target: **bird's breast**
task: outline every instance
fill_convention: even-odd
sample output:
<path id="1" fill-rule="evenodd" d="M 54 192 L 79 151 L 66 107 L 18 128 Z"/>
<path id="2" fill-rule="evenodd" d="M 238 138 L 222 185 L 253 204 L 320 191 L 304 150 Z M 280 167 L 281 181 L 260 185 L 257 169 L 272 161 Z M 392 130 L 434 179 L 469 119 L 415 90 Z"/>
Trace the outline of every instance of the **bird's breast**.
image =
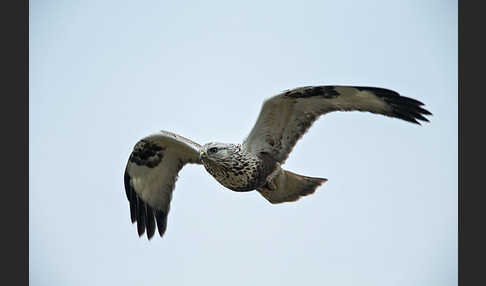
<path id="1" fill-rule="evenodd" d="M 238 192 L 242 192 L 254 190 L 261 186 L 265 183 L 265 180 L 261 178 L 261 174 L 262 170 L 261 165 L 257 160 L 235 160 L 226 164 L 215 164 L 211 162 L 203 162 L 206 169 L 217 181 L 227 188 Z"/>

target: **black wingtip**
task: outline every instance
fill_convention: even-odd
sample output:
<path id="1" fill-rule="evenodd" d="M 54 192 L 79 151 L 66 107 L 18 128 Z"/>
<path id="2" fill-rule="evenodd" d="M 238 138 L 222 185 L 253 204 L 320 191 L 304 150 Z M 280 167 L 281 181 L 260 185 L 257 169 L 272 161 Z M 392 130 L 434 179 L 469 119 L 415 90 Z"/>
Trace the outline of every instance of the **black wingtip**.
<path id="1" fill-rule="evenodd" d="M 163 211 L 155 211 L 155 216 L 157 224 L 157 226 L 160 237 L 164 237 L 163 236 L 166 230 L 167 224 L 167 214 Z"/>
<path id="2" fill-rule="evenodd" d="M 146 205 L 146 229 L 147 239 L 150 240 L 153 236 L 155 232 L 155 220 L 153 211 L 151 207 L 147 204 Z"/>
<path id="3" fill-rule="evenodd" d="M 416 124 L 421 125 L 420 121 L 427 122 L 431 122 L 424 115 L 432 115 L 432 113 L 421 106 L 424 106 L 424 103 L 418 100 L 401 95 L 394 91 L 386 89 L 380 88 L 369 88 L 361 87 L 360 90 L 368 90 L 374 93 L 378 97 L 385 101 L 391 108 L 391 116 Z"/>
<path id="4" fill-rule="evenodd" d="M 132 224 L 136 222 L 137 220 L 137 212 L 138 198 L 135 197 L 135 198 L 130 201 L 130 216 L 131 222 Z"/>
<path id="5" fill-rule="evenodd" d="M 428 119 L 421 114 L 419 114 L 419 113 L 414 115 L 420 120 L 426 122 L 430 122 Z"/>
<path id="6" fill-rule="evenodd" d="M 142 200 L 136 193 L 130 182 L 130 177 L 126 171 L 125 173 L 125 186 L 127 197 L 129 201 L 130 211 L 130 219 L 132 223 L 137 223 L 137 230 L 139 237 L 143 236 L 146 231 L 148 241 L 152 239 L 155 233 L 155 229 L 157 228 L 161 238 L 165 232 L 167 224 L 167 215 L 162 211 L 155 210 Z"/>
<path id="7" fill-rule="evenodd" d="M 139 236 L 142 237 L 146 231 L 147 240 L 152 240 L 155 233 L 155 229 L 157 228 L 161 238 L 164 234 L 167 226 L 167 214 L 163 211 L 158 210 L 154 209 L 141 199 L 137 194 L 131 183 L 131 179 L 129 174 L 127 170 L 125 170 L 124 179 L 124 184 L 127 198 L 129 202 L 130 212 L 130 219 L 132 223 L 137 223 L 137 231 Z"/>
<path id="8" fill-rule="evenodd" d="M 420 125 L 422 124 L 418 120 L 425 122 L 431 122 L 423 115 L 432 115 L 432 113 L 421 106 L 424 106 L 424 103 L 418 100 L 401 95 L 393 90 L 381 88 L 371 87 L 355 87 L 361 91 L 367 91 L 371 92 L 384 101 L 392 108 L 391 113 L 387 115 Z"/>
<path id="9" fill-rule="evenodd" d="M 141 236 L 144 234 L 145 230 L 145 208 L 144 204 L 141 199 L 138 199 L 137 212 L 137 227 L 138 235 Z"/>
<path id="10" fill-rule="evenodd" d="M 416 108 L 421 112 L 419 113 L 432 116 L 433 114 L 429 111 L 423 108 L 419 107 Z"/>

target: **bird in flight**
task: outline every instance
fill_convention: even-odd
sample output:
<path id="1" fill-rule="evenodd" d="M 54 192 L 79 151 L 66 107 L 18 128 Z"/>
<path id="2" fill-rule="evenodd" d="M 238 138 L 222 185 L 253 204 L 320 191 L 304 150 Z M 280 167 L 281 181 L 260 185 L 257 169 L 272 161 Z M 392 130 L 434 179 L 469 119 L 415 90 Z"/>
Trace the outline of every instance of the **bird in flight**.
<path id="1" fill-rule="evenodd" d="M 353 86 L 305 86 L 284 91 L 264 101 L 263 105 L 255 124 L 246 139 L 240 144 L 211 142 L 201 146 L 193 141 L 172 132 L 164 131 L 149 135 L 136 143 L 126 165 L 124 180 L 126 195 L 129 202 L 131 222 L 136 223 L 139 237 L 145 233 L 150 241 L 157 229 L 161 237 L 165 234 L 172 195 L 179 172 L 186 163 L 201 164 L 220 184 L 229 189 L 238 192 L 257 191 L 272 204 L 297 201 L 300 197 L 314 193 L 317 188 L 328 179 L 300 175 L 281 168 L 297 142 L 310 127 L 320 116 L 333 111 L 359 111 L 375 113 L 397 118 L 420 125 L 419 121 L 429 122 L 423 115 L 433 115 L 422 107 L 423 103 L 411 98 L 401 96 L 396 92 L 385 88 Z"/>

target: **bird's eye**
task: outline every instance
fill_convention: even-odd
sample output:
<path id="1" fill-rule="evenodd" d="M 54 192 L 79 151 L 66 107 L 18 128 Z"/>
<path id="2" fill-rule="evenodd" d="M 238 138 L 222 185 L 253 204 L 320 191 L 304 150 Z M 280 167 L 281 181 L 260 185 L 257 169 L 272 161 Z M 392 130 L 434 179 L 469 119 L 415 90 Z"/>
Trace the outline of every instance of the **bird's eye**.
<path id="1" fill-rule="evenodd" d="M 208 149 L 208 153 L 211 154 L 215 153 L 219 150 L 218 149 L 217 147 L 213 147 Z"/>

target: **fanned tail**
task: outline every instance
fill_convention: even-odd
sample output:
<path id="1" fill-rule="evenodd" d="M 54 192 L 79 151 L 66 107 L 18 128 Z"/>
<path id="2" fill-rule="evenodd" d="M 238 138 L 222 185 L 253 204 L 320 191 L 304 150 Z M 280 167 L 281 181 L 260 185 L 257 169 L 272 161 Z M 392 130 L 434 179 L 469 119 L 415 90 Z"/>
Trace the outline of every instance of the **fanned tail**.
<path id="1" fill-rule="evenodd" d="M 324 178 L 309 177 L 301 175 L 282 169 L 280 169 L 270 182 L 257 190 L 261 195 L 267 199 L 270 203 L 274 204 L 297 201 L 300 197 L 312 194 L 322 184 L 328 180 Z"/>

